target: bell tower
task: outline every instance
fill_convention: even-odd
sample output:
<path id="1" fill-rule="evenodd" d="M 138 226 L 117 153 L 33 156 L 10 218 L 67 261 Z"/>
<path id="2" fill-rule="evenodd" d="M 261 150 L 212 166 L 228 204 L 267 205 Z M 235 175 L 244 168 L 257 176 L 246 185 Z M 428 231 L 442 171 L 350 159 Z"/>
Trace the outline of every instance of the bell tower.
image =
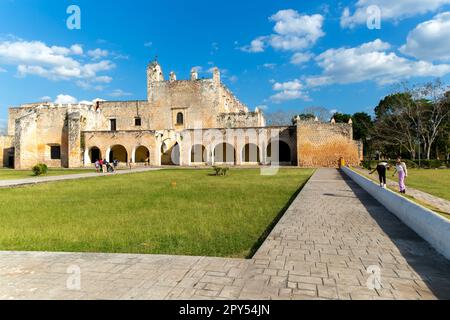
<path id="1" fill-rule="evenodd" d="M 163 71 L 156 58 L 155 59 L 155 60 L 149 63 L 148 67 L 147 68 L 147 89 L 148 101 L 152 100 L 152 95 L 154 94 L 154 90 L 158 82 L 162 82 L 165 81 Z"/>

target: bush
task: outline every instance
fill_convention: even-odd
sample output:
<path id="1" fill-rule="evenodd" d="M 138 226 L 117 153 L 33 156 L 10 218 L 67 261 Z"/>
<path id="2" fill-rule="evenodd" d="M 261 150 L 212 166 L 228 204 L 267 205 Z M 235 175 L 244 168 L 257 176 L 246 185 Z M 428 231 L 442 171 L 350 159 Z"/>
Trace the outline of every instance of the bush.
<path id="1" fill-rule="evenodd" d="M 48 171 L 48 168 L 46 164 L 43 164 L 42 163 L 35 165 L 32 169 L 32 170 L 35 176 L 45 175 Z"/>
<path id="2" fill-rule="evenodd" d="M 227 167 L 218 166 L 214 166 L 213 168 L 215 172 L 215 175 L 218 176 L 226 176 L 229 170 L 229 168 Z"/>

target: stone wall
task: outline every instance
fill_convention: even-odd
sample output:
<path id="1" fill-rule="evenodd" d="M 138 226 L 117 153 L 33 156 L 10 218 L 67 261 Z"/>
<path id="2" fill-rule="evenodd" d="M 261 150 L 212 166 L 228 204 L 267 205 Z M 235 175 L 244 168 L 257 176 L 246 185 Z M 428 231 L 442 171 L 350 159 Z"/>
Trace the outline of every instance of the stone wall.
<path id="1" fill-rule="evenodd" d="M 341 157 L 345 160 L 347 164 L 354 165 L 358 165 L 360 161 L 357 143 L 353 139 L 353 130 L 351 124 L 335 123 L 322 123 L 314 121 L 303 121 L 299 120 L 297 123 L 297 141 L 298 163 L 299 167 L 337 167 Z"/>
<path id="2" fill-rule="evenodd" d="M 229 128 L 250 127 L 259 127 L 263 126 L 262 113 L 260 112 L 240 112 L 236 113 L 222 113 L 217 116 L 217 128 Z"/>

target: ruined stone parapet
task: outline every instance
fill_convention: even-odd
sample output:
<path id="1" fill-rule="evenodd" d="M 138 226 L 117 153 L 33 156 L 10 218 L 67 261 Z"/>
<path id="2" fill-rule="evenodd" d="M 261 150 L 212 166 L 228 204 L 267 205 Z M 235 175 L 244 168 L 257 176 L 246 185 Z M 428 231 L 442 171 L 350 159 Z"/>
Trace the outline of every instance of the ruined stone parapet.
<path id="1" fill-rule="evenodd" d="M 337 167 L 340 158 L 344 158 L 347 164 L 354 165 L 358 165 L 360 161 L 358 144 L 353 139 L 353 132 L 351 124 L 341 123 L 323 123 L 315 121 L 307 121 L 297 120 L 297 137 L 298 165 L 302 167 Z"/>

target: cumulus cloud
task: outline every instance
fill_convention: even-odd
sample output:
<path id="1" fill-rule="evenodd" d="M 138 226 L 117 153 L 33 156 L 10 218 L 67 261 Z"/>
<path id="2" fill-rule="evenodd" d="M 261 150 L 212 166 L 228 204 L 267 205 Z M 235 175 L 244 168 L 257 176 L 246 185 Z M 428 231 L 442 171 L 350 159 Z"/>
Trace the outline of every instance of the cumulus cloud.
<path id="1" fill-rule="evenodd" d="M 383 21 L 388 20 L 395 21 L 399 21 L 406 18 L 431 12 L 435 12 L 446 4 L 450 4 L 450 0 L 403 0 L 399 1 L 387 0 L 358 0 L 355 6 L 354 12 L 352 14 L 350 8 L 345 8 L 341 17 L 341 26 L 345 28 L 352 28 L 357 25 L 366 24 L 367 18 L 367 8 L 374 5 L 379 7 L 381 10 L 381 17 Z"/>
<path id="2" fill-rule="evenodd" d="M 309 77 L 305 80 L 309 87 L 319 86 L 337 83 L 342 84 L 354 83 L 366 81 L 374 81 L 381 85 L 388 84 L 415 77 L 440 77 L 450 73 L 450 65 L 444 64 L 437 65 L 424 61 L 414 61 L 398 56 L 396 53 L 387 51 L 391 48 L 390 44 L 378 39 L 372 42 L 365 43 L 357 47 L 347 48 L 330 49 L 324 52 L 314 59 L 323 71 L 321 75 Z"/>
<path id="3" fill-rule="evenodd" d="M 63 94 L 59 94 L 54 102 L 54 103 L 59 104 L 75 104 L 78 102 L 77 98 L 74 97 L 69 95 Z"/>
<path id="4" fill-rule="evenodd" d="M 308 62 L 313 58 L 313 54 L 306 52 L 307 53 L 299 52 L 297 53 L 295 53 L 291 58 L 291 63 L 296 65 L 300 65 L 304 64 Z"/>
<path id="5" fill-rule="evenodd" d="M 98 75 L 98 73 L 109 71 L 115 67 L 115 64 L 108 60 L 101 60 L 90 63 L 83 62 L 80 57 L 83 53 L 83 49 L 81 45 L 75 44 L 70 47 L 50 46 L 40 41 L 25 41 L 20 38 L 14 41 L 8 40 L 4 41 L 0 41 L 0 64 L 5 64 L 17 66 L 18 75 L 24 77 L 28 75 L 34 75 L 46 78 L 52 80 L 78 80 L 82 82 L 93 82 L 98 81 L 105 82 L 105 76 Z M 89 56 L 96 57 L 105 53 L 93 54 L 95 50 L 87 52 Z M 109 83 L 112 79 L 108 78 Z"/>
<path id="6" fill-rule="evenodd" d="M 110 53 L 106 50 L 103 50 L 99 48 L 98 48 L 94 50 L 89 50 L 87 53 L 87 55 L 91 57 L 92 59 L 96 60 L 107 57 L 109 54 Z"/>
<path id="7" fill-rule="evenodd" d="M 284 82 L 281 83 L 276 81 L 273 85 L 273 90 L 278 92 L 269 98 L 275 103 L 281 103 L 286 101 L 293 100 L 301 99 L 306 101 L 310 100 L 309 96 L 304 90 L 304 86 L 297 78 L 296 80 Z"/>
<path id="8" fill-rule="evenodd" d="M 296 11 L 291 9 L 286 10 L 281 10 L 269 18 L 270 21 L 275 22 L 274 33 L 270 35 L 257 37 L 248 45 L 241 48 L 242 51 L 254 53 L 265 51 L 265 48 L 269 46 L 276 50 L 287 51 L 296 51 L 311 47 L 322 37 L 325 35 L 322 29 L 324 18 L 321 14 L 307 15 L 303 15 Z"/>
<path id="9" fill-rule="evenodd" d="M 400 48 L 400 51 L 405 54 L 416 58 L 428 61 L 450 61 L 450 12 L 445 12 L 436 16 L 431 20 L 421 23 L 408 34 L 406 44 Z"/>

